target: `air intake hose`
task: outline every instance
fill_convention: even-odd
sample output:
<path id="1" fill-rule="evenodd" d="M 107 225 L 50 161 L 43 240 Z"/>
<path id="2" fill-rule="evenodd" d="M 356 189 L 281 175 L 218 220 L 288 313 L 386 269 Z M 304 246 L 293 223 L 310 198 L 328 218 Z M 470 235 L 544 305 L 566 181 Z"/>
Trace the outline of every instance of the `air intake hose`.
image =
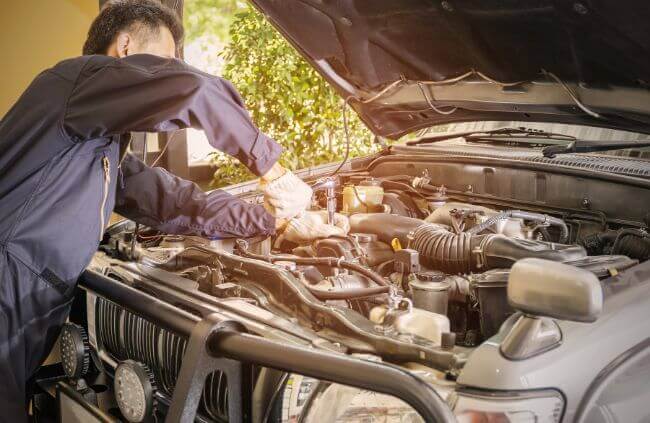
<path id="1" fill-rule="evenodd" d="M 634 259 L 645 260 L 650 257 L 650 234 L 644 231 L 636 229 L 622 229 L 616 236 L 612 247 L 611 254 L 622 254 Z"/>
<path id="2" fill-rule="evenodd" d="M 420 220 L 406 217 L 377 213 L 375 214 L 357 214 L 350 217 L 351 232 L 368 233 L 376 234 L 381 241 L 390 243 L 393 238 L 399 239 L 401 244 L 418 251 L 422 263 L 432 268 L 452 274 L 461 274 L 497 268 L 508 268 L 516 261 L 523 258 L 532 257 L 562 262 L 586 257 L 586 249 L 577 245 L 564 245 L 532 240 L 518 239 L 495 234 L 478 235 L 467 232 L 456 234 L 449 231 L 445 225 L 424 223 Z"/>
<path id="3" fill-rule="evenodd" d="M 518 239 L 495 234 L 475 235 L 468 232 L 455 234 L 436 225 L 430 224 L 425 224 L 420 226 L 413 232 L 412 247 L 419 252 L 423 262 L 431 267 L 449 273 L 468 273 L 472 271 L 483 271 L 495 268 L 508 268 L 518 260 L 523 258 L 532 257 L 561 262 L 578 259 L 586 257 L 586 252 L 583 247 L 576 245 L 564 245 L 532 240 Z"/>
<path id="4" fill-rule="evenodd" d="M 467 233 L 454 234 L 437 226 L 430 224 L 425 224 L 418 227 L 413 233 L 412 248 L 419 252 L 422 257 L 424 263 L 447 273 L 468 273 L 477 267 L 472 262 L 472 236 Z"/>

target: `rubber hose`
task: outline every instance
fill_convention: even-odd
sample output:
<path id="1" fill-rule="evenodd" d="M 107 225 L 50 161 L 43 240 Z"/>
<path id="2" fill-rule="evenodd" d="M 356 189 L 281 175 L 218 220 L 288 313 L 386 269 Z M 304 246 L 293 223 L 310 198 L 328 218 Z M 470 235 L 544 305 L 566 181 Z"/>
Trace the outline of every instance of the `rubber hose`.
<path id="1" fill-rule="evenodd" d="M 518 218 L 543 223 L 548 223 L 553 226 L 556 226 L 560 228 L 560 237 L 558 242 L 563 244 L 568 241 L 569 233 L 566 223 L 561 219 L 553 217 L 548 215 L 518 210 L 506 210 L 508 211 L 501 212 L 489 218 L 484 222 L 469 229 L 466 232 L 470 234 L 477 234 L 491 227 L 501 220 L 512 218 Z"/>
<path id="2" fill-rule="evenodd" d="M 390 283 L 380 275 L 369 269 L 357 264 L 335 258 L 329 257 L 310 258 L 278 255 L 262 255 L 251 253 L 239 246 L 238 251 L 242 256 L 268 262 L 287 261 L 293 262 L 297 264 L 335 267 L 347 269 L 363 275 L 367 277 L 376 283 L 381 286 L 390 287 Z"/>
<path id="3" fill-rule="evenodd" d="M 650 257 L 650 234 L 640 230 L 634 229 L 624 229 L 619 231 L 612 247 L 611 254 L 622 254 L 635 259 L 644 260 Z"/>
<path id="4" fill-rule="evenodd" d="M 340 289 L 330 291 L 316 288 L 306 285 L 312 294 L 321 301 L 330 300 L 350 300 L 381 295 L 389 293 L 391 288 L 387 286 L 382 286 L 366 288 Z"/>
<path id="5" fill-rule="evenodd" d="M 417 228 L 413 234 L 413 248 L 419 252 L 425 263 L 435 268 L 451 274 L 464 273 L 469 273 L 472 269 L 471 243 L 472 235 L 468 233 L 455 234 L 430 224 L 424 224 Z"/>

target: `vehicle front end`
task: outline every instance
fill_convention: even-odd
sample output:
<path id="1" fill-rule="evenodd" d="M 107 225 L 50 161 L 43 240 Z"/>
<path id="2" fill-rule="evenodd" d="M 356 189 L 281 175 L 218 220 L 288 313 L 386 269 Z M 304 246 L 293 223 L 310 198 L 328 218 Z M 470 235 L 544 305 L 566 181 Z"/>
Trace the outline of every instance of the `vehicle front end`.
<path id="1" fill-rule="evenodd" d="M 650 305 L 650 164 L 647 147 L 650 130 L 650 38 L 646 29 L 650 13 L 640 0 L 628 6 L 590 2 L 440 2 L 252 1 L 351 106 L 376 136 L 396 139 L 408 134 L 408 141 L 395 143 L 378 154 L 296 173 L 316 188 L 310 210 L 347 215 L 350 233 L 298 244 L 281 239 L 216 240 L 168 234 L 124 220 L 110 227 L 83 278 L 64 351 L 66 378 L 40 380 L 44 391 L 55 389 L 67 400 L 58 406 L 74 416 L 80 405 L 97 419 L 192 421 L 318 422 L 417 421 L 503 422 L 642 421 L 650 392 L 644 385 L 649 371 L 647 310 Z M 251 203 L 262 203 L 254 182 L 227 188 Z"/>

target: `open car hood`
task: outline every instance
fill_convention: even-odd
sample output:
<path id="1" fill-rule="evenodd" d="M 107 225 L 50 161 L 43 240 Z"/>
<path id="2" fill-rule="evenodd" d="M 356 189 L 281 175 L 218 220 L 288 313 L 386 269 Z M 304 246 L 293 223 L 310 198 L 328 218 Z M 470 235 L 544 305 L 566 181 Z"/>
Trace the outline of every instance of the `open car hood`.
<path id="1" fill-rule="evenodd" d="M 509 0 L 503 1 L 455 0 L 253 0 L 268 18 L 356 110 L 375 134 L 395 138 L 417 129 L 441 123 L 472 120 L 520 120 L 580 123 L 650 132 L 650 30 L 650 3 L 643 0 L 616 2 L 605 0 L 559 1 L 555 0 Z"/>

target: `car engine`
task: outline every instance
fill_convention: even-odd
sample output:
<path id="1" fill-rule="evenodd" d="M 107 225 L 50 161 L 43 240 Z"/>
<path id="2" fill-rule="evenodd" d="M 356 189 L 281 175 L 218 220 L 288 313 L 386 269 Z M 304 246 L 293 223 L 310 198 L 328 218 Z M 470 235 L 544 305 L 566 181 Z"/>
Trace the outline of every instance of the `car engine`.
<path id="1" fill-rule="evenodd" d="M 519 259 L 531 257 L 561 262 L 586 269 L 603 279 L 650 258 L 650 242 L 645 231 L 632 228 L 605 229 L 598 221 L 503 206 L 488 206 L 466 201 L 425 177 L 399 176 L 379 177 L 350 173 L 343 177 L 327 177 L 315 182 L 312 209 L 347 214 L 351 225 L 348 236 L 323 238 L 302 246 L 281 239 L 210 240 L 194 236 L 168 235 L 124 220 L 110 227 L 89 268 L 199 316 L 212 303 L 250 321 L 251 328 L 258 322 L 293 334 L 296 338 L 328 350 L 370 357 L 411 368 L 426 369 L 435 379 L 452 383 L 470 350 L 496 334 L 514 310 L 508 304 L 506 292 L 510 267 Z M 110 368 L 127 359 L 143 363 L 151 370 L 160 398 L 171 398 L 188 340 L 126 310 L 118 304 L 89 292 L 86 299 L 88 336 L 96 368 Z M 199 413 L 205 421 L 226 421 L 228 389 L 223 375 L 214 371 L 205 382 Z M 248 194 L 247 201 L 260 202 L 258 194 Z M 313 382 L 306 378 L 301 389 Z M 286 414 L 276 421 L 287 421 Z"/>

